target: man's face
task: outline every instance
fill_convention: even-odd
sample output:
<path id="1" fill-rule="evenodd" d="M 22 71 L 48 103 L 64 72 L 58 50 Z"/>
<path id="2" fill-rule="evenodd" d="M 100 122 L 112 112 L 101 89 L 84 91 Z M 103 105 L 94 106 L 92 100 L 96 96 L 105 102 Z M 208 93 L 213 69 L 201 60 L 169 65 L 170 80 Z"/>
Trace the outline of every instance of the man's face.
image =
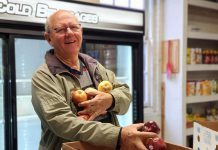
<path id="1" fill-rule="evenodd" d="M 82 30 L 81 26 L 75 16 L 74 16 L 68 12 L 62 11 L 60 11 L 53 15 L 50 20 L 50 32 L 45 35 L 47 40 L 48 41 L 50 45 L 54 47 L 56 53 L 58 53 L 58 55 L 62 55 L 62 57 L 69 57 L 69 56 L 79 52 L 82 42 Z"/>

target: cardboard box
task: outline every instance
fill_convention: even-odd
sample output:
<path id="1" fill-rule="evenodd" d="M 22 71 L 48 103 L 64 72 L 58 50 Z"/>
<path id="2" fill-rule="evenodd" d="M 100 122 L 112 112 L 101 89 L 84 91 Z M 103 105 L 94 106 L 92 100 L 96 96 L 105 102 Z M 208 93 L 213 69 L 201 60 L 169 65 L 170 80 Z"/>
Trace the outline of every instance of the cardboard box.
<path id="1" fill-rule="evenodd" d="M 111 150 L 110 148 L 97 146 L 84 142 L 79 142 L 80 141 L 76 142 L 71 142 L 63 143 L 62 146 L 62 150 Z"/>
<path id="2" fill-rule="evenodd" d="M 193 149 L 196 150 L 218 150 L 218 122 L 216 121 L 204 121 L 200 122 L 194 122 L 193 140 Z"/>
<path id="3" fill-rule="evenodd" d="M 166 142 L 165 142 L 167 145 L 167 150 L 194 150 L 191 148 L 185 147 L 174 144 Z"/>
<path id="4" fill-rule="evenodd" d="M 82 142 L 66 142 L 68 143 L 63 143 L 62 148 L 62 150 L 112 150 L 112 149 L 104 147 L 99 147 L 92 145 L 88 143 Z M 167 150 L 191 150 L 193 149 L 181 146 L 166 142 L 167 146 Z"/>

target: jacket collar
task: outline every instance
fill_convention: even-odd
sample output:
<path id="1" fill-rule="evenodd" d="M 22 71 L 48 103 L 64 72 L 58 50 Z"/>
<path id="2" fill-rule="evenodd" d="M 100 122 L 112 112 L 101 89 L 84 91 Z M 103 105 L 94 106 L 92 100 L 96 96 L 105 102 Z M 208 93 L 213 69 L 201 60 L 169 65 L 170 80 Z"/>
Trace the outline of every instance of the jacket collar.
<path id="1" fill-rule="evenodd" d="M 47 51 L 45 57 L 46 64 L 47 64 L 49 69 L 53 75 L 62 73 L 67 72 L 65 73 L 70 73 L 60 60 L 57 59 L 57 57 L 55 57 L 54 53 L 54 49 L 50 49 L 52 50 Z M 95 68 L 97 64 L 97 61 L 91 57 L 85 54 L 79 53 L 79 57 L 82 62 L 84 63 L 88 70 L 93 70 L 93 68 Z"/>

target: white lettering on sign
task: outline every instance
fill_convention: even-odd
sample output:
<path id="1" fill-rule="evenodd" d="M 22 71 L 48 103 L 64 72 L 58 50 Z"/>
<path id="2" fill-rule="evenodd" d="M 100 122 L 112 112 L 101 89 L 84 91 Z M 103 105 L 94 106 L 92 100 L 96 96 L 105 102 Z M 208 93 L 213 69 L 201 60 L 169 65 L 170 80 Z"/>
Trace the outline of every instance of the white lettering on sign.
<path id="1" fill-rule="evenodd" d="M 95 24 L 98 23 L 98 16 L 95 14 L 86 13 L 82 12 L 78 12 L 74 14 L 76 15 L 74 16 L 77 16 L 80 21 L 80 22 L 91 23 Z"/>
<path id="2" fill-rule="evenodd" d="M 36 17 L 45 18 L 49 16 L 51 14 L 57 10 L 58 9 L 50 8 L 49 7 L 49 6 L 45 4 L 39 3 L 38 3 L 36 7 L 36 16 L 35 14 Z"/>
<path id="3" fill-rule="evenodd" d="M 6 0 L 0 0 L 0 13 L 6 13 L 14 15 L 30 16 L 32 13 L 33 9 L 31 5 L 22 4 L 16 3 L 8 3 L 8 1 Z"/>
<path id="4" fill-rule="evenodd" d="M 37 3 L 35 7 L 35 16 L 32 15 L 34 15 L 33 12 L 34 9 L 33 6 L 25 4 L 20 3 L 16 3 L 8 2 L 8 0 L 0 0 L 0 14 L 3 13 L 5 13 L 11 15 L 28 16 L 26 17 L 32 16 L 36 18 L 46 18 L 54 12 L 57 11 L 57 8 L 52 8 L 47 4 L 41 3 Z M 77 13 L 71 12 L 74 13 L 81 23 L 82 22 L 87 23 L 91 23 L 95 24 L 98 23 L 99 19 L 99 17 L 95 14 L 84 12 L 75 12 Z"/>

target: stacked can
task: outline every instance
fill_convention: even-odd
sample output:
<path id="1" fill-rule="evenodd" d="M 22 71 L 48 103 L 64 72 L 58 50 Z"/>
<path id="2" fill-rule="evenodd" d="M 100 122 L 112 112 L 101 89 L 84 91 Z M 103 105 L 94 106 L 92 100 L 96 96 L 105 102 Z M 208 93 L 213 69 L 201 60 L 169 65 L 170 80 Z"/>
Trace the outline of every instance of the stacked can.
<path id="1" fill-rule="evenodd" d="M 216 80 L 203 80 L 201 81 L 188 81 L 187 84 L 187 96 L 205 96 L 214 95 L 218 93 L 218 81 Z"/>

